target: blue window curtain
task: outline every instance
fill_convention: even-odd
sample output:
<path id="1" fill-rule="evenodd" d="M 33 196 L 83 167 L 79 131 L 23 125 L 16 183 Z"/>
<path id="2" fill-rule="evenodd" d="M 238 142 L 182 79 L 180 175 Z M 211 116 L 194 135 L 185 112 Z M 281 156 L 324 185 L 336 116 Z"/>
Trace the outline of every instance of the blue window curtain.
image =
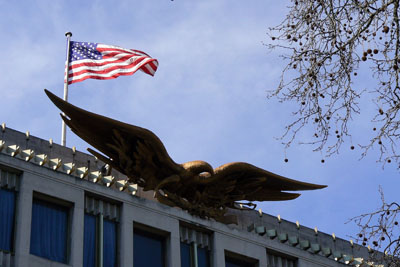
<path id="1" fill-rule="evenodd" d="M 97 240 L 96 217 L 93 215 L 85 214 L 84 221 L 84 244 L 83 263 L 83 267 L 96 267 L 96 246 Z"/>
<path id="2" fill-rule="evenodd" d="M 116 222 L 114 222 L 110 220 L 104 219 L 103 222 L 103 267 L 112 267 L 116 266 L 116 255 L 117 247 L 116 249 L 117 242 L 116 242 L 117 227 Z"/>
<path id="3" fill-rule="evenodd" d="M 133 253 L 134 261 L 134 267 L 165 267 L 164 260 L 164 242 L 163 238 L 148 233 L 142 232 L 134 231 L 134 255 Z"/>
<path id="4" fill-rule="evenodd" d="M 68 220 L 68 208 L 34 199 L 32 207 L 31 240 L 30 238 L 30 253 L 42 257 L 55 261 L 63 263 L 67 263 L 67 242 Z"/>
<path id="5" fill-rule="evenodd" d="M 7 251 L 12 251 L 13 239 L 14 224 L 15 204 L 15 191 L 9 191 L 4 189 L 0 189 L 0 250 Z"/>
<path id="6" fill-rule="evenodd" d="M 205 248 L 203 248 L 197 247 L 198 266 L 199 267 L 210 267 L 210 262 L 209 251 Z"/>
<path id="7" fill-rule="evenodd" d="M 181 263 L 181 267 L 191 267 L 191 246 L 188 244 L 181 242 L 180 247 Z"/>

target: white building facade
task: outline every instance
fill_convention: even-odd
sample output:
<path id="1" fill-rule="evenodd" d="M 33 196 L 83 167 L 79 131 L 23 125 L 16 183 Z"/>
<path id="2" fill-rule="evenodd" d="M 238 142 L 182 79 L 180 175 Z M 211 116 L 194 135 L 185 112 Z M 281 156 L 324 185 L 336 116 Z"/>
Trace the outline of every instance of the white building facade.
<path id="1" fill-rule="evenodd" d="M 265 214 L 260 215 L 257 211 L 231 211 L 238 216 L 239 225 L 227 225 L 211 220 L 206 220 L 193 216 L 182 210 L 166 206 L 154 200 L 151 192 L 145 192 L 126 181 L 126 177 L 115 171 L 108 175 L 101 171 L 104 164 L 91 156 L 18 131 L 3 127 L 0 131 L 0 267 L 16 266 L 21 267 L 56 267 L 75 266 L 94 267 L 101 266 L 108 267 L 125 266 L 144 267 L 242 267 L 298 267 L 360 265 L 369 255 L 369 250 L 345 240 Z"/>

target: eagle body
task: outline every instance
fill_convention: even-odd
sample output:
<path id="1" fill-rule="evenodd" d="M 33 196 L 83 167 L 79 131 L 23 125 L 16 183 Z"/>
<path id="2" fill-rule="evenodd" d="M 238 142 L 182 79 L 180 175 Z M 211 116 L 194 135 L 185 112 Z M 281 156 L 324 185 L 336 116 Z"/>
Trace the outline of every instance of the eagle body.
<path id="1" fill-rule="evenodd" d="M 113 168 L 126 175 L 129 181 L 142 187 L 144 191 L 154 190 L 156 199 L 160 202 L 170 206 L 176 206 L 203 218 L 212 218 L 223 223 L 235 223 L 235 218 L 226 215 L 227 208 L 240 209 L 255 209 L 254 201 L 279 201 L 296 199 L 301 194 L 286 191 L 313 190 L 323 188 L 327 186 L 308 183 L 286 178 L 244 162 L 234 162 L 225 164 L 215 169 L 208 163 L 204 161 L 192 161 L 180 164 L 173 161 L 159 138 L 152 132 L 147 129 L 125 123 L 84 110 L 73 105 L 45 90 L 50 99 L 63 113 L 62 118 L 72 131 L 100 152 L 88 148 L 88 151 Z"/>

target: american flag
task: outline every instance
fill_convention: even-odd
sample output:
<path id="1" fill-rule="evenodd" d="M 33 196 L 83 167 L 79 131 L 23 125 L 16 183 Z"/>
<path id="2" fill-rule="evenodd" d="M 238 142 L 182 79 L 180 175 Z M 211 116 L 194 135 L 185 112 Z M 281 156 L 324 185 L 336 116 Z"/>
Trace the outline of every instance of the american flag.
<path id="1" fill-rule="evenodd" d="M 148 74 L 153 76 L 158 66 L 158 61 L 145 53 L 139 50 L 127 49 L 116 46 L 102 44 L 98 43 L 80 42 L 70 41 L 70 54 L 68 62 L 68 84 L 79 82 L 90 78 L 103 80 L 116 78 L 122 75 L 133 75 L 138 69 Z"/>

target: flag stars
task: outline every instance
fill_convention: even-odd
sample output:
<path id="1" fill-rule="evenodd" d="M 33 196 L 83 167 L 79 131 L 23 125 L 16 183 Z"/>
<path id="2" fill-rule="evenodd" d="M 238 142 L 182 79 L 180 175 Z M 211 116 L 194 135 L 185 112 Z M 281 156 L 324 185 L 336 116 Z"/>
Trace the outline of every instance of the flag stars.
<path id="1" fill-rule="evenodd" d="M 96 50 L 97 45 L 96 43 L 82 42 L 71 42 L 71 48 L 70 61 L 85 59 L 100 60 L 102 59 L 102 56 L 100 52 Z"/>

